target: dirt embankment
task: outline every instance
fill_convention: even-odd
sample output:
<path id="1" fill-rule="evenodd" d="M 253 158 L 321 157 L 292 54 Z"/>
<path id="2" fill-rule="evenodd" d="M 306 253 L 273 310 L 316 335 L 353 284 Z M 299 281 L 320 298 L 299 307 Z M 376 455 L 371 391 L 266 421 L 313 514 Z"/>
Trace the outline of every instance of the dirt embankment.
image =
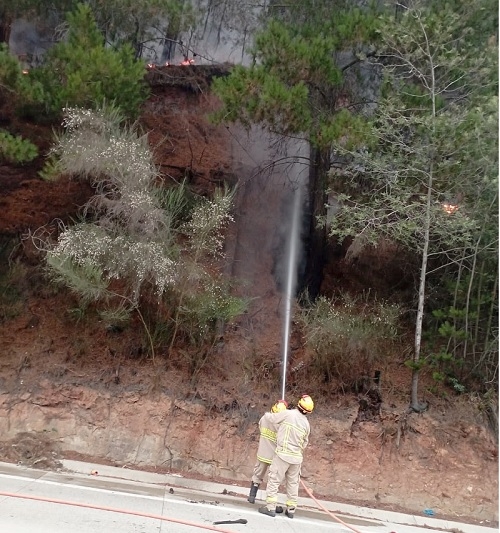
<path id="1" fill-rule="evenodd" d="M 68 299 L 63 295 L 44 295 L 29 300 L 26 313 L 0 325 L 0 459 L 42 468 L 57 468 L 58 458 L 88 457 L 94 461 L 164 472 L 182 471 L 184 475 L 249 483 L 257 445 L 257 420 L 275 399 L 277 386 L 276 372 L 255 368 L 252 347 L 239 329 L 226 333 L 225 346 L 207 365 L 195 387 L 189 381 L 181 355 L 169 361 L 160 357 L 154 362 L 136 357 L 141 333 L 129 331 L 118 333 L 105 330 L 97 321 L 69 322 L 67 311 Z M 494 525 L 498 519 L 498 449 L 493 436 L 485 427 L 476 407 L 466 401 L 434 400 L 428 413 L 405 415 L 404 393 L 393 389 L 388 374 L 387 385 L 381 387 L 382 404 L 375 406 L 366 394 L 324 398 L 316 394 L 317 408 L 311 417 L 312 435 L 303 470 L 304 482 L 325 499 L 420 514 L 431 507 L 437 517 Z M 264 359 L 275 351 L 274 345 L 258 345 Z M 292 392 L 288 398 L 291 402 L 298 393 Z"/>

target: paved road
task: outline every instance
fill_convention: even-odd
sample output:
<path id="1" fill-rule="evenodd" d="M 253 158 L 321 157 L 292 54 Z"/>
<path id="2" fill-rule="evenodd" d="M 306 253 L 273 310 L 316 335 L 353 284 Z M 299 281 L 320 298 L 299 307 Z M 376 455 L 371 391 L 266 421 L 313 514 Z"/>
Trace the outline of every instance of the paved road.
<path id="1" fill-rule="evenodd" d="M 246 488 L 219 485 L 170 476 L 166 476 L 70 461 L 65 461 L 66 472 L 50 472 L 31 469 L 0 462 L 0 532 L 17 533 L 115 533 L 190 533 L 208 531 L 259 533 L 273 532 L 320 533 L 324 532 L 353 533 L 348 525 L 362 533 L 419 533 L 425 523 L 427 531 L 459 530 L 464 533 L 493 533 L 490 528 L 424 518 L 352 507 L 360 512 L 340 516 L 347 526 L 336 522 L 323 512 L 319 512 L 312 500 L 303 499 L 299 500 L 301 506 L 296 517 L 292 520 L 282 515 L 271 518 L 257 513 L 257 506 L 246 503 Z M 215 521 L 245 519 L 247 524 L 234 524 L 214 525 Z"/>

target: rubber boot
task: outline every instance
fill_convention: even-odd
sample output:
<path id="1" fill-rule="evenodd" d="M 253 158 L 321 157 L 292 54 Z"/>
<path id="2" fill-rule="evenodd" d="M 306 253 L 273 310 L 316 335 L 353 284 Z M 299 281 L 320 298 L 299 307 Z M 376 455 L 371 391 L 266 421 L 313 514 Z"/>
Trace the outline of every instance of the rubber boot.
<path id="1" fill-rule="evenodd" d="M 288 518 L 292 519 L 294 518 L 295 508 L 296 507 L 291 507 L 286 509 L 285 514 Z"/>
<path id="2" fill-rule="evenodd" d="M 252 482 L 250 489 L 249 495 L 247 499 L 247 501 L 253 504 L 254 504 L 259 486 L 260 485 Z"/>
<path id="3" fill-rule="evenodd" d="M 268 506 L 263 506 L 258 509 L 259 512 L 268 516 L 275 517 L 276 513 L 274 510 L 270 510 L 266 507 Z"/>

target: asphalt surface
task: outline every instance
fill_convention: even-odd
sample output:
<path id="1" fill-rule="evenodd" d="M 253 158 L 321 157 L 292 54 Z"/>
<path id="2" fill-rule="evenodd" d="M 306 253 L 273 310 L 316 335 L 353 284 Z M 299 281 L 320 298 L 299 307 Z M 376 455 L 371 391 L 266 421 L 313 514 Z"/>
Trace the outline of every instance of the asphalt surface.
<path id="1" fill-rule="evenodd" d="M 0 532 L 17 533 L 114 533 L 181 533 L 210 531 L 260 533 L 273 532 L 320 533 L 324 532 L 399 533 L 415 533 L 426 531 L 449 531 L 453 533 L 493 533 L 494 528 L 448 521 L 433 517 L 409 515 L 329 502 L 319 502 L 345 523 L 339 523 L 319 508 L 313 499 L 299 497 L 299 507 L 293 520 L 281 515 L 271 518 L 257 512 L 266 493 L 259 491 L 255 506 L 245 501 L 249 489 L 236 485 L 225 485 L 203 482 L 175 475 L 165 475 L 73 461 L 63 461 L 63 472 L 51 472 L 27 468 L 7 463 L 0 463 Z M 213 523 L 227 520 L 246 522 L 218 525 Z"/>

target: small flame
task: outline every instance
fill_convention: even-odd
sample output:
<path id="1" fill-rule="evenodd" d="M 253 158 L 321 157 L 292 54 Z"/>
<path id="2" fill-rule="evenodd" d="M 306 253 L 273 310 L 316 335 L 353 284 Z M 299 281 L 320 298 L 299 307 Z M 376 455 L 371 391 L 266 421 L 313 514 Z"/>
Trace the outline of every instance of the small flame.
<path id="1" fill-rule="evenodd" d="M 29 72 L 29 70 L 27 69 L 23 69 L 22 72 L 23 75 L 27 75 Z"/>
<path id="2" fill-rule="evenodd" d="M 448 214 L 452 214 L 456 212 L 459 208 L 459 206 L 455 204 L 449 203 L 443 203 L 442 206 L 443 210 Z"/>

